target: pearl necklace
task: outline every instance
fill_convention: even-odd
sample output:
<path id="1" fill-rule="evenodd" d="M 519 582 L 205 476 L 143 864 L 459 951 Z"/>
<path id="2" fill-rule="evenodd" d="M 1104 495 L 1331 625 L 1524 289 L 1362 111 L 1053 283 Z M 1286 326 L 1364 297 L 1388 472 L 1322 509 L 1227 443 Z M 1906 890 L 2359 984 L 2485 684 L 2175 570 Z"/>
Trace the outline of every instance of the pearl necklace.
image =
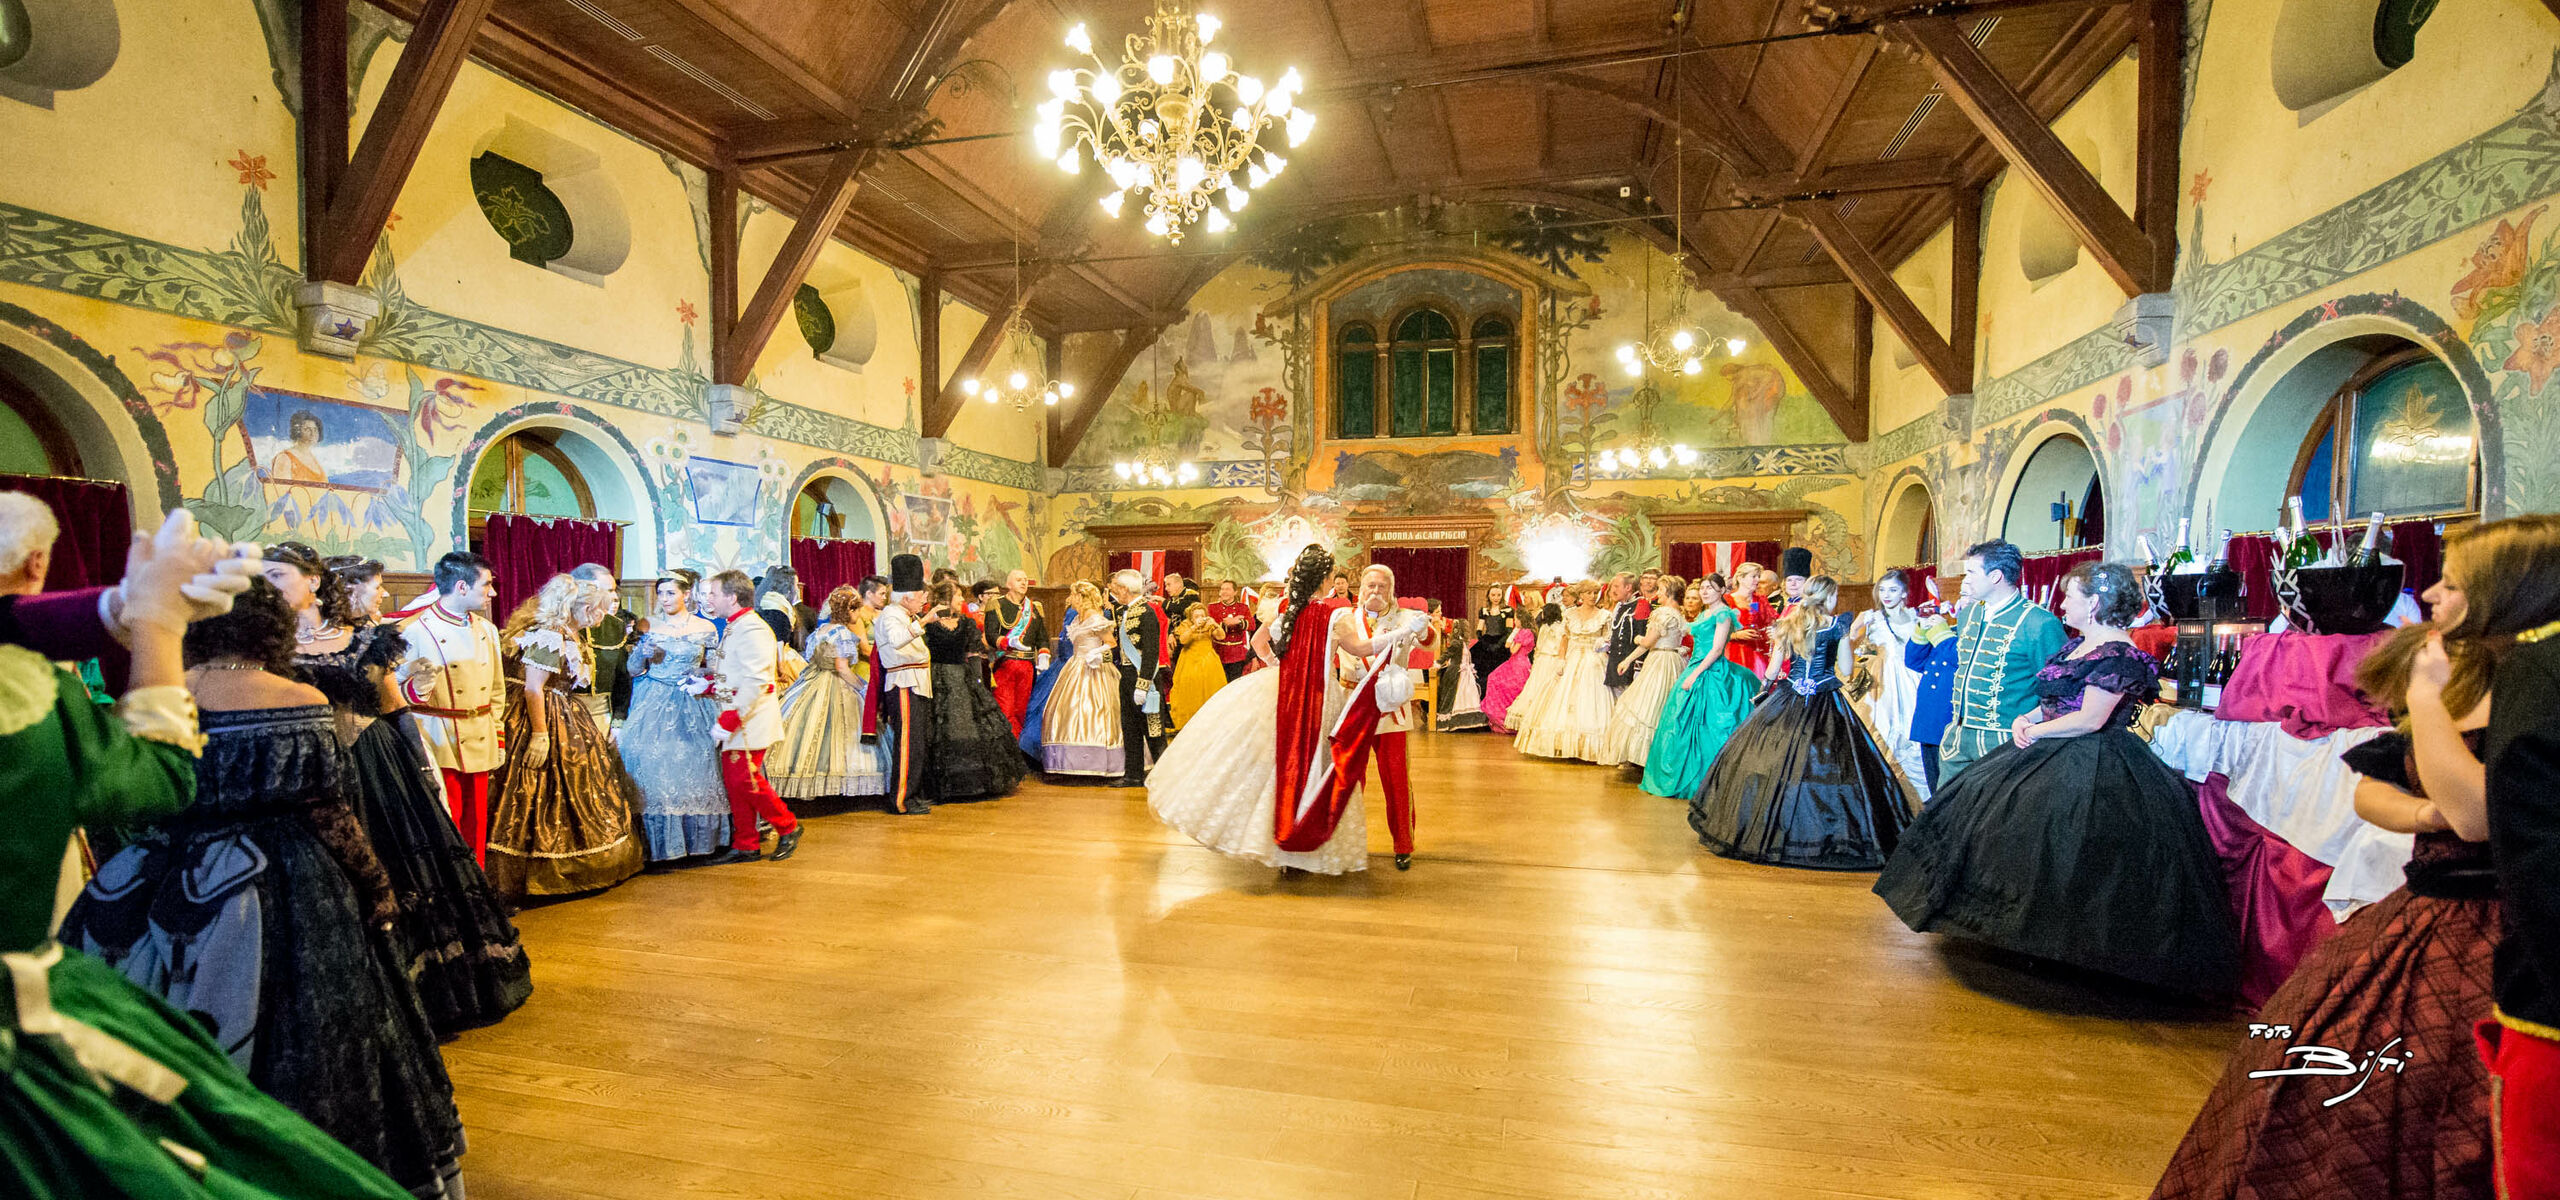
<path id="1" fill-rule="evenodd" d="M 340 626 L 332 624 L 314 630 L 308 633 L 297 631 L 296 636 L 297 642 L 305 645 L 332 640 L 346 631 Z"/>

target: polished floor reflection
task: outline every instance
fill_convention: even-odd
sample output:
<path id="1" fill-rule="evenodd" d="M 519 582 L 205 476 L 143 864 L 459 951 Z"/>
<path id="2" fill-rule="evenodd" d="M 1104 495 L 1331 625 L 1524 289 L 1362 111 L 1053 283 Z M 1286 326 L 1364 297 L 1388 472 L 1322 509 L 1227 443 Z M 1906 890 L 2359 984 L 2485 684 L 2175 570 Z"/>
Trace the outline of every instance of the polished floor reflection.
<path id="1" fill-rule="evenodd" d="M 1383 818 L 1372 820 L 1374 870 L 1340 880 L 1289 877 L 1215 856 L 1153 822 L 1139 792 L 1031 785 L 1014 798 L 902 819 L 862 810 L 817 819 L 795 860 L 641 877 L 605 895 L 523 913 L 538 992 L 517 1016 L 447 1047 L 472 1145 L 466 1168 L 475 1200 L 667 1196 L 1140 1198 L 1815 1197 L 2142 1197 L 2243 1029 L 2235 1020 L 2125 1000 L 2102 988 L 1964 954 L 1905 931 L 1867 889 L 1873 877 L 1742 866 L 1700 852 L 1678 806 L 1594 767 L 1530 762 L 1482 734 L 1416 739 L 1421 854 L 1410 874 L 1389 870 Z"/>

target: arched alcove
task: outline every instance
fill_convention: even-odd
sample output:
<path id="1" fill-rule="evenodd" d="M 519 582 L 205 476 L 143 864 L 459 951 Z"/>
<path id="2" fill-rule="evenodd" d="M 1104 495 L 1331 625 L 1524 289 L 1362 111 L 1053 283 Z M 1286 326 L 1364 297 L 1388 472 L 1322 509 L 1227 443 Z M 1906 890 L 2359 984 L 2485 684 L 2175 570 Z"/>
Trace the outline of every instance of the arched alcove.
<path id="1" fill-rule="evenodd" d="M 179 504 L 173 467 L 165 472 L 154 465 L 167 455 L 166 438 L 155 425 L 147 436 L 131 415 L 132 407 L 95 371 L 65 347 L 43 339 L 6 320 L 0 318 L 0 390 L 30 430 L 54 443 L 41 453 L 56 466 L 49 472 L 125 483 L 136 528 L 151 528 L 168 508 Z"/>
<path id="2" fill-rule="evenodd" d="M 660 568 L 660 551 L 664 534 L 654 492 L 636 454 L 625 439 L 611 428 L 553 412 L 532 414 L 521 408 L 502 415 L 473 438 L 456 470 L 457 479 L 478 482 L 513 457 L 518 463 L 532 459 L 542 461 L 549 472 L 574 481 L 582 512 L 597 519 L 625 522 L 617 573 L 626 578 L 652 578 Z M 475 487 L 456 488 L 453 530 L 461 534 L 472 525 Z M 520 452 L 537 443 L 544 452 L 527 455 Z M 534 515 L 573 515 L 558 511 Z"/>
<path id="3" fill-rule="evenodd" d="M 2052 519 L 2051 506 L 2058 502 L 2068 503 L 2076 519 L 2101 489 L 2096 459 L 2087 441 L 2068 428 L 2055 426 L 2030 448 L 2023 449 L 2003 507 L 2001 536 L 2029 554 L 2076 548 L 2078 539 L 2066 536 L 2062 525 Z"/>
<path id="4" fill-rule="evenodd" d="M 2484 518 L 2504 516 L 2502 447 L 2495 409 L 2487 404 L 2488 384 L 2474 357 L 2436 315 L 2397 297 L 2350 297 L 2309 310 L 2273 337 L 2234 377 L 2205 430 L 2203 452 L 2188 478 L 2187 512 L 2203 521 L 2205 501 L 2212 501 L 2211 524 L 2236 529 L 2266 528 L 2283 508 L 2307 435 L 2342 388 L 2383 363 L 2410 361 L 2417 353 L 2432 357 L 2450 372 L 2469 408 L 2478 465 L 2472 494 Z"/>
<path id="5" fill-rule="evenodd" d="M 2077 236 L 2042 195 L 2029 190 L 2022 195 L 2017 259 L 2020 269 L 2033 287 L 2040 287 L 2068 271 L 2080 262 L 2080 246 Z M 2065 144 L 2102 184 L 2106 179 L 2104 155 L 2095 141 L 2083 135 L 2064 138 Z"/>
<path id="6" fill-rule="evenodd" d="M 500 213 L 514 213 L 521 221 L 543 219 L 542 204 L 556 202 L 570 229 L 558 231 L 562 244 L 542 253 L 538 266 L 587 283 L 599 284 L 627 261 L 631 244 L 630 219 L 619 190 L 594 151 L 512 116 L 480 140 L 473 153 L 472 178 L 474 195 L 495 231 L 514 248 L 522 239 L 501 220 Z M 507 179 L 506 173 L 490 174 L 483 165 L 502 161 L 510 168 L 536 176 L 542 196 L 495 199 L 482 182 Z"/>
<path id="7" fill-rule="evenodd" d="M 2308 122 L 2333 103 L 2389 74 L 2414 58 L 2417 34 L 2435 7 L 2435 0 L 2284 0 L 2270 44 L 2271 83 L 2278 101 Z"/>
<path id="8" fill-rule="evenodd" d="M 1937 534 L 1932 495 L 1926 483 L 1914 474 L 1900 480 L 1885 503 L 1876 541 L 1876 563 L 1883 567 L 1930 566 L 1937 562 Z"/>
<path id="9" fill-rule="evenodd" d="M 872 541 L 881 541 L 878 503 L 859 480 L 843 472 L 823 471 L 805 482 L 793 500 L 788 535 L 792 537 L 816 537 Z"/>

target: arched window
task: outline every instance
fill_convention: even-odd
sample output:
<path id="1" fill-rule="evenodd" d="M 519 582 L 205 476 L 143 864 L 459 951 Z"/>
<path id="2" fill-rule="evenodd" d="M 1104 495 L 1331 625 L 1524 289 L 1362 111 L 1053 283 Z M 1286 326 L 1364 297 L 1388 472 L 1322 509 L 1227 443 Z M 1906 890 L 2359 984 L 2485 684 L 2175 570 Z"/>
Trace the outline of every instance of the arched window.
<path id="1" fill-rule="evenodd" d="M 1507 434 L 1513 432 L 1512 392 L 1513 366 L 1513 331 L 1511 323 L 1497 315 L 1477 319 L 1471 331 L 1473 376 L 1473 431 L 1480 434 Z"/>
<path id="2" fill-rule="evenodd" d="M 1392 354 L 1390 411 L 1391 436 L 1454 435 L 1457 431 L 1456 407 L 1458 348 L 1456 326 L 1447 315 L 1427 307 L 1410 313 L 1397 324 Z"/>
<path id="3" fill-rule="evenodd" d="M 2002 523 L 2001 536 L 2028 553 L 2075 549 L 2091 544 L 2085 523 L 2093 497 L 2102 495 L 2097 478 L 2096 462 L 2087 444 L 2074 434 L 2059 434 L 2036 445 L 2013 489 Z"/>
<path id="4" fill-rule="evenodd" d="M 488 513 L 514 513 L 534 516 L 590 518 L 597 516 L 593 493 L 581 470 L 550 439 L 530 431 L 510 435 L 484 453 L 473 471 L 469 504 L 475 529 Z"/>
<path id="5" fill-rule="evenodd" d="M 1366 323 L 1353 323 L 1339 333 L 1336 362 L 1335 435 L 1347 439 L 1376 437 L 1378 433 L 1377 413 L 1379 358 L 1375 331 Z"/>
<path id="6" fill-rule="evenodd" d="M 84 474 L 76 444 L 38 397 L 6 373 L 0 371 L 0 474 L 79 476 Z"/>
<path id="7" fill-rule="evenodd" d="M 2476 506 L 2479 443 L 2473 415 L 2459 379 L 2434 355 L 2414 348 L 2370 364 L 2342 385 L 2315 417 L 2297 455 L 2288 494 L 2302 496 L 2307 520 L 2318 522 L 2339 511 L 2351 517 L 2378 510 L 2390 516 L 2463 512 Z"/>

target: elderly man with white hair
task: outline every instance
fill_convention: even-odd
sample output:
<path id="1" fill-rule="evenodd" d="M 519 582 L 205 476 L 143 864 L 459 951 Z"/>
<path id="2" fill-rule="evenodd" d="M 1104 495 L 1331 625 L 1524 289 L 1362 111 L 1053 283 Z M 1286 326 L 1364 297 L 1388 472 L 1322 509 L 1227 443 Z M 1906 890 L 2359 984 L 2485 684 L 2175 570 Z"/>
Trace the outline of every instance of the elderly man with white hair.
<path id="1" fill-rule="evenodd" d="M 1125 569 L 1112 574 L 1107 592 L 1113 607 L 1115 660 L 1120 667 L 1122 741 L 1124 752 L 1124 774 L 1114 787 L 1144 787 L 1148 765 L 1165 750 L 1164 690 L 1160 676 L 1167 658 L 1171 622 L 1162 606 L 1145 595 L 1145 579 L 1138 571 Z"/>
<path id="2" fill-rule="evenodd" d="M 1407 767 L 1407 734 L 1415 725 L 1412 677 L 1403 660 L 1407 652 L 1430 635 L 1428 614 L 1398 606 L 1393 570 L 1383 565 L 1371 565 L 1360 574 L 1355 605 L 1335 611 L 1328 631 L 1330 680 L 1341 714 L 1331 732 L 1326 757 L 1317 764 L 1317 778 L 1301 801 L 1301 818 L 1278 842 L 1283 851 L 1302 852 L 1321 846 L 1345 812 L 1356 804 L 1373 751 L 1386 801 L 1397 870 L 1409 870 L 1414 846 L 1414 816 Z"/>
<path id="3" fill-rule="evenodd" d="M 121 693 L 125 685 L 127 660 L 124 585 L 44 592 L 60 524 L 49 506 L 36 497 L 22 492 L 0 492 L 0 644 L 24 646 L 55 660 L 99 659 L 108 690 Z M 128 573 L 153 553 L 163 569 L 183 565 L 191 575 L 181 591 L 197 620 L 229 611 L 231 598 L 246 589 L 258 570 L 257 547 L 246 543 L 235 545 L 199 536 L 192 516 L 173 509 L 156 534 L 137 532 L 136 548 L 128 558 Z"/>

